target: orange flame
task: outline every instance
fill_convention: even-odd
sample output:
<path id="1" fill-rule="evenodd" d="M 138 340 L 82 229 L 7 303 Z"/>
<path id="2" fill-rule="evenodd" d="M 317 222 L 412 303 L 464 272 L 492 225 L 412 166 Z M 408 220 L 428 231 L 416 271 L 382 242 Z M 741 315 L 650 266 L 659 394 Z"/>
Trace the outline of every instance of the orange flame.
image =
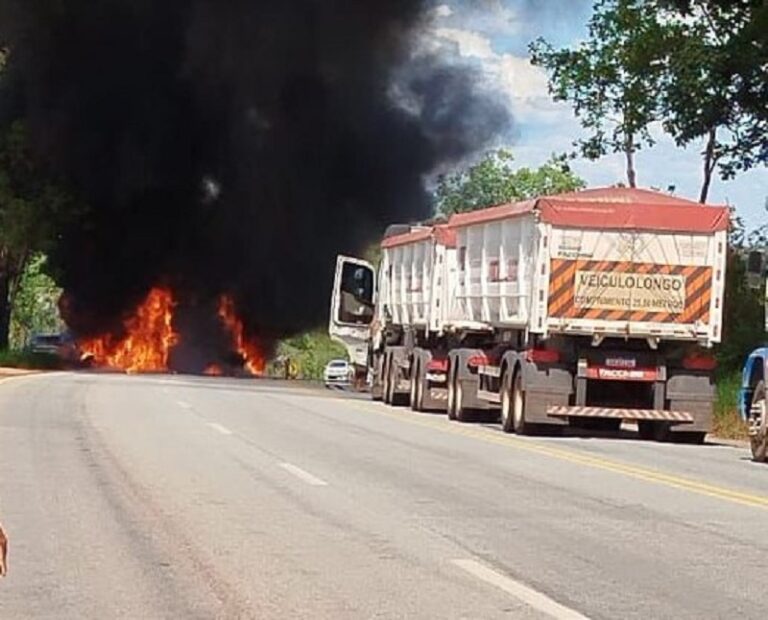
<path id="1" fill-rule="evenodd" d="M 135 314 L 124 322 L 126 335 L 118 341 L 111 334 L 80 342 L 83 359 L 92 358 L 95 365 L 105 367 L 124 370 L 129 373 L 148 372 L 163 372 L 168 370 L 168 358 L 170 349 L 178 343 L 179 339 L 172 326 L 174 303 L 172 292 L 165 288 L 152 288 L 143 303 L 136 309 Z"/>
<path id="2" fill-rule="evenodd" d="M 219 302 L 218 314 L 228 331 L 232 334 L 236 351 L 244 360 L 244 367 L 253 375 L 259 376 L 263 374 L 265 367 L 265 361 L 260 349 L 255 343 L 247 341 L 244 336 L 244 332 L 243 323 L 237 316 L 233 299 L 227 295 L 222 295 Z"/>

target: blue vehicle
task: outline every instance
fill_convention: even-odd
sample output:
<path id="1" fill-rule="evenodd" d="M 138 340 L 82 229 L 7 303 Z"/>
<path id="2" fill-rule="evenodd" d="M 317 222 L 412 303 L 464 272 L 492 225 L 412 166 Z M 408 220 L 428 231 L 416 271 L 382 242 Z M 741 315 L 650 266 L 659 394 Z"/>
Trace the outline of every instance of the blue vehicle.
<path id="1" fill-rule="evenodd" d="M 756 349 L 748 357 L 743 370 L 739 401 L 739 411 L 742 418 L 748 423 L 750 442 L 753 459 L 759 462 L 765 462 L 768 455 L 768 401 L 766 397 L 766 386 L 768 386 L 768 345 Z M 765 282 L 766 268 L 768 261 L 768 252 L 751 252 L 748 261 L 748 276 L 754 285 L 761 286 Z M 765 329 L 768 333 L 768 287 L 766 287 L 765 307 L 766 311 L 765 324 Z"/>
<path id="2" fill-rule="evenodd" d="M 739 407 L 742 418 L 748 423 L 751 448 L 754 461 L 765 462 L 768 451 L 768 413 L 766 395 L 766 385 L 768 385 L 768 347 L 763 347 L 755 350 L 749 356 L 743 370 Z"/>

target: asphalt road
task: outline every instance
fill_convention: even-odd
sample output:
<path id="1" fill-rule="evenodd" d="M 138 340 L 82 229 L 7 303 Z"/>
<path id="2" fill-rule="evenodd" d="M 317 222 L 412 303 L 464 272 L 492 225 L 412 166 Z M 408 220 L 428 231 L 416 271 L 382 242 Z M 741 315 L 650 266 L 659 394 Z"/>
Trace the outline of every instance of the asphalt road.
<path id="1" fill-rule="evenodd" d="M 58 374 L 6 380 L 0 383 L 0 514 L 10 537 L 9 577 L 0 583 L 0 618 L 148 618 L 310 618 L 314 619 L 375 618 L 764 618 L 768 604 L 765 569 L 768 552 L 768 468 L 750 463 L 746 450 L 723 446 L 684 446 L 605 438 L 520 438 L 505 435 L 494 425 L 449 423 L 442 415 L 418 414 L 332 393 L 265 382 L 169 377 Z"/>

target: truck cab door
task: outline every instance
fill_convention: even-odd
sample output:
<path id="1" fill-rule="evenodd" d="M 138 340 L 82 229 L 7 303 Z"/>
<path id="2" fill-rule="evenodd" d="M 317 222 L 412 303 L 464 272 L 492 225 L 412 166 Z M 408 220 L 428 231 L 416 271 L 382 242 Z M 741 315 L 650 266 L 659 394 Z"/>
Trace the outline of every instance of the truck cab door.
<path id="1" fill-rule="evenodd" d="M 370 326 L 375 316 L 376 285 L 374 268 L 370 263 L 353 257 L 338 256 L 337 260 L 331 304 L 329 326 L 329 336 L 346 347 L 351 361 L 356 367 L 367 367 L 368 345 L 370 338 Z"/>

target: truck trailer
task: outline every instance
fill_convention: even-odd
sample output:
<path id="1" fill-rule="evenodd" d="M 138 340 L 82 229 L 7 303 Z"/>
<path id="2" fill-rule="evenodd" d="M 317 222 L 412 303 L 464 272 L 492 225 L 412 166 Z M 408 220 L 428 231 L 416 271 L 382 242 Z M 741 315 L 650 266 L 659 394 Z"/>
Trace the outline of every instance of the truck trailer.
<path id="1" fill-rule="evenodd" d="M 445 410 L 451 419 L 467 421 L 480 412 L 500 416 L 503 431 L 524 434 L 570 426 L 615 429 L 624 421 L 636 422 L 642 438 L 701 442 L 711 427 L 714 395 L 712 346 L 720 340 L 727 248 L 728 208 L 708 206 L 646 189 L 602 188 L 534 199 L 454 215 L 446 222 L 391 227 L 381 243 L 382 257 L 378 268 L 360 259 L 338 256 L 329 327 L 330 335 L 345 345 L 361 375 L 367 376 L 373 396 L 391 404 L 408 404 L 415 410 Z"/>

